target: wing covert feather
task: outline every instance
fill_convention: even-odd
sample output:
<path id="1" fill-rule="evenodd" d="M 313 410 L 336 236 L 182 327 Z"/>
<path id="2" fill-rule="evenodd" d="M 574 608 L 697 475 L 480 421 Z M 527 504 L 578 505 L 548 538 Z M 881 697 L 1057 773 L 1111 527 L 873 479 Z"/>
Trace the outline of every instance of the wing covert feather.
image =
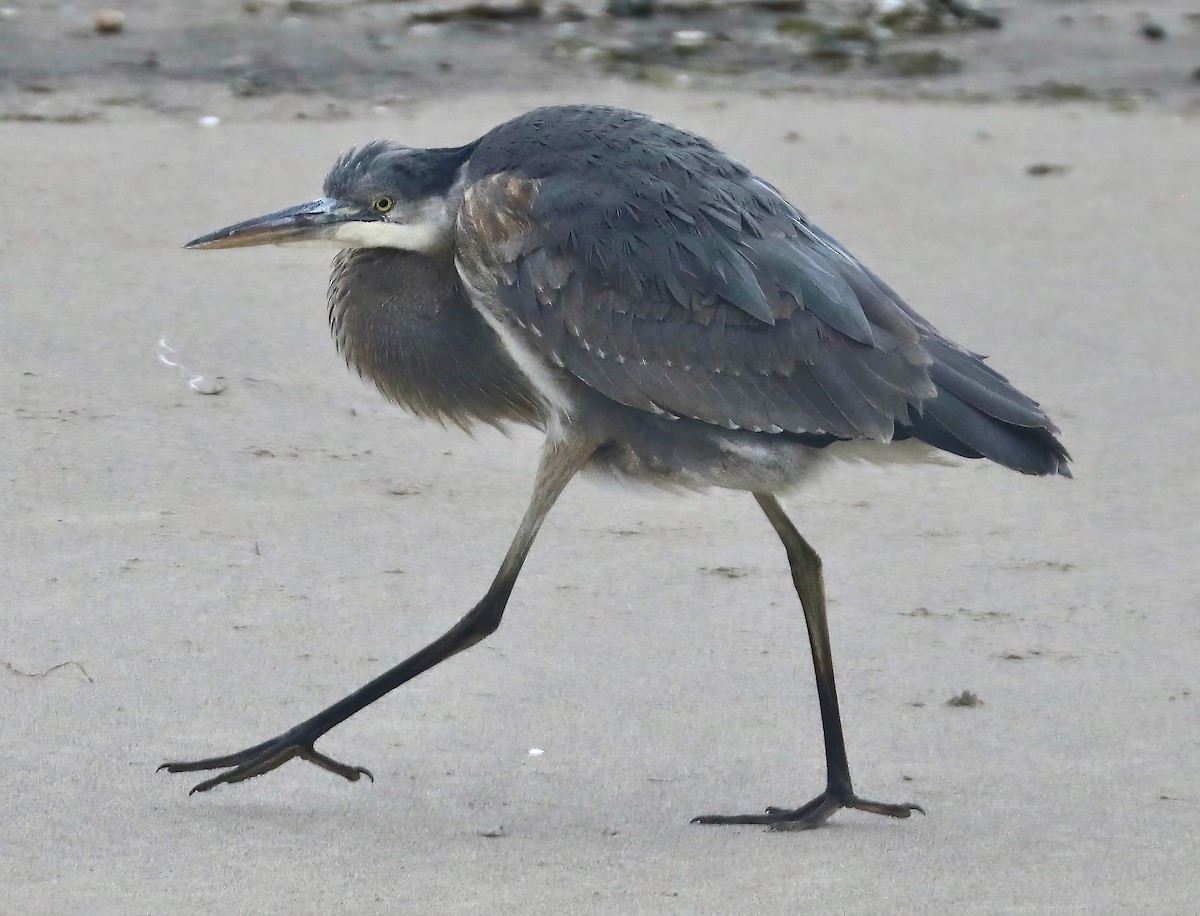
<path id="1" fill-rule="evenodd" d="M 876 325 L 828 254 L 794 228 L 795 216 L 760 212 L 754 222 L 773 226 L 774 237 L 729 238 L 730 221 L 714 220 L 698 209 L 687 222 L 661 206 L 658 221 L 673 227 L 661 232 L 644 204 L 611 220 L 628 230 L 615 241 L 597 230 L 577 231 L 573 242 L 560 228 L 591 212 L 578 205 L 590 192 L 584 183 L 572 194 L 546 186 L 571 183 L 571 178 L 523 179 L 508 174 L 483 178 L 467 188 L 458 224 L 460 262 L 473 288 L 485 287 L 499 314 L 527 331 L 536 350 L 621 404 L 731 427 L 831 434 L 843 438 L 891 439 L 894 421 L 906 415 L 907 405 L 933 393 L 925 352 L 907 345 L 916 336 L 896 334 L 894 315 Z M 640 227 L 658 246 L 641 246 L 620 242 Z M 711 271 L 704 273 L 703 253 L 710 253 Z"/>
<path id="2" fill-rule="evenodd" d="M 486 134 L 468 164 L 456 229 L 457 264 L 477 306 L 519 334 L 532 351 L 610 398 L 629 407 L 735 428 L 881 440 L 914 435 L 961 454 L 978 453 L 1023 470 L 1039 463 L 1063 471 L 1067 457 L 1042 409 L 971 353 L 948 341 L 879 279 L 763 181 L 701 139 L 626 112 L 586 107 L 538 110 Z M 568 146 L 554 155 L 529 155 L 529 138 L 554 117 L 575 119 L 554 140 Z M 1036 442 L 1011 431 L 1020 428 L 1044 433 Z"/>

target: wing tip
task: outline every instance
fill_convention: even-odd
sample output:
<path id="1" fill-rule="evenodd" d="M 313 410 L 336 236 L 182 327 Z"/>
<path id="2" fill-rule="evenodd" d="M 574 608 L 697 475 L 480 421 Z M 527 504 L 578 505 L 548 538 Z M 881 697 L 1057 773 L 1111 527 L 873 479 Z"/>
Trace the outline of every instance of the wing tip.
<path id="1" fill-rule="evenodd" d="M 1049 420 L 1038 426 L 1024 426 L 1000 420 L 943 389 L 936 398 L 924 403 L 920 412 L 910 407 L 908 422 L 901 426 L 904 432 L 940 449 L 967 458 L 986 458 L 1005 467 L 1027 475 L 1073 477 L 1070 467 L 1071 456 L 1056 435 L 1057 430 Z"/>

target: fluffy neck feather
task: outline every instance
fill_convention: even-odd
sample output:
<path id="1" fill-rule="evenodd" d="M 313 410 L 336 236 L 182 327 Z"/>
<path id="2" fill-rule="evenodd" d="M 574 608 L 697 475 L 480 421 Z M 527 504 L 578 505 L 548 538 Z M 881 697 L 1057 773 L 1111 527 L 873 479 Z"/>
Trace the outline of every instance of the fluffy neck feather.
<path id="1" fill-rule="evenodd" d="M 341 252 L 334 261 L 329 291 L 329 320 L 338 348 L 352 370 L 375 383 L 385 396 L 416 414 L 467 428 L 477 421 L 499 426 L 510 420 L 540 427 L 540 402 L 495 335 L 465 297 L 451 259 L 378 246 Z"/>

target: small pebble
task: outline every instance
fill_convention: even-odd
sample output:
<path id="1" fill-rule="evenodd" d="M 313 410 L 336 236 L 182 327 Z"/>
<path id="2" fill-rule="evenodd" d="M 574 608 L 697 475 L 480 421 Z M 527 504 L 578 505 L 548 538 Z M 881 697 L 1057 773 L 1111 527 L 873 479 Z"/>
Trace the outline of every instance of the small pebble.
<path id="1" fill-rule="evenodd" d="M 607 0 L 605 10 L 608 15 L 615 17 L 648 17 L 655 12 L 656 0 Z"/>
<path id="2" fill-rule="evenodd" d="M 1060 175 L 1068 172 L 1068 167 L 1062 164 L 1046 163 L 1042 162 L 1029 165 L 1026 169 L 1027 174 L 1034 177 L 1042 177 L 1050 175 Z"/>
<path id="3" fill-rule="evenodd" d="M 319 15 L 344 12 L 346 8 L 345 4 L 333 2 L 326 0 L 288 0 L 287 11 L 303 15 Z"/>
<path id="4" fill-rule="evenodd" d="M 1151 41 L 1159 41 L 1164 40 L 1167 36 L 1166 29 L 1156 22 L 1148 20 L 1142 23 L 1140 29 L 1142 36 Z"/>
<path id="5" fill-rule="evenodd" d="M 114 9 L 102 9 L 95 12 L 93 20 L 95 30 L 98 34 L 109 35 L 121 33 L 124 29 L 125 17 L 121 11 Z"/>
<path id="6" fill-rule="evenodd" d="M 946 705 L 953 707 L 963 707 L 968 708 L 983 705 L 983 702 L 977 694 L 969 690 L 963 690 L 960 694 L 953 697 L 947 701 Z"/>
<path id="7" fill-rule="evenodd" d="M 673 45 L 676 49 L 687 50 L 695 50 L 704 48 L 711 44 L 713 40 L 711 33 L 701 30 L 690 29 L 676 31 L 672 33 L 671 37 Z"/>
<path id="8" fill-rule="evenodd" d="M 209 379 L 204 377 L 198 377 L 189 381 L 189 387 L 198 394 L 206 396 L 217 396 L 225 392 L 229 388 L 224 377 L 219 376 L 213 379 Z"/>
<path id="9" fill-rule="evenodd" d="M 545 751 L 539 748 L 529 748 L 528 755 L 533 757 L 540 756 L 544 755 Z"/>
<path id="10" fill-rule="evenodd" d="M 203 127 L 210 128 L 218 126 L 221 122 L 221 118 L 219 116 L 211 115 L 200 117 L 197 123 Z"/>

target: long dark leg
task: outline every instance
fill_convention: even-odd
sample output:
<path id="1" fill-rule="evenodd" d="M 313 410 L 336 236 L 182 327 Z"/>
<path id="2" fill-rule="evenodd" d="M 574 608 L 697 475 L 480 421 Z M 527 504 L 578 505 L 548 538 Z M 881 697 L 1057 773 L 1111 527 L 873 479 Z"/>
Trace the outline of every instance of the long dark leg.
<path id="1" fill-rule="evenodd" d="M 547 445 L 542 454 L 532 498 L 519 529 L 492 584 L 483 599 L 442 636 L 379 677 L 276 738 L 229 755 L 188 762 L 167 762 L 158 768 L 176 772 L 229 768 L 225 772 L 197 784 L 191 792 L 204 792 L 217 785 L 242 781 L 271 771 L 296 756 L 355 782 L 362 774 L 374 779 L 367 769 L 343 764 L 315 751 L 313 745 L 322 735 L 392 690 L 448 658 L 476 644 L 497 629 L 515 582 L 542 522 L 572 476 L 584 466 L 596 448 L 594 443 L 580 439 Z"/>
<path id="2" fill-rule="evenodd" d="M 810 829 L 819 826 L 840 808 L 849 808 L 901 818 L 908 818 L 912 811 L 925 812 L 915 804 L 888 804 L 861 799 L 853 793 L 837 697 L 828 629 L 821 559 L 795 528 L 776 499 L 769 495 L 755 494 L 756 499 L 782 541 L 786 551 L 795 588 L 802 605 L 811 648 L 824 737 L 827 771 L 827 787 L 820 795 L 797 809 L 768 808 L 764 814 L 722 816 L 710 815 L 695 818 L 693 822 L 708 824 L 767 824 L 779 829 Z"/>

